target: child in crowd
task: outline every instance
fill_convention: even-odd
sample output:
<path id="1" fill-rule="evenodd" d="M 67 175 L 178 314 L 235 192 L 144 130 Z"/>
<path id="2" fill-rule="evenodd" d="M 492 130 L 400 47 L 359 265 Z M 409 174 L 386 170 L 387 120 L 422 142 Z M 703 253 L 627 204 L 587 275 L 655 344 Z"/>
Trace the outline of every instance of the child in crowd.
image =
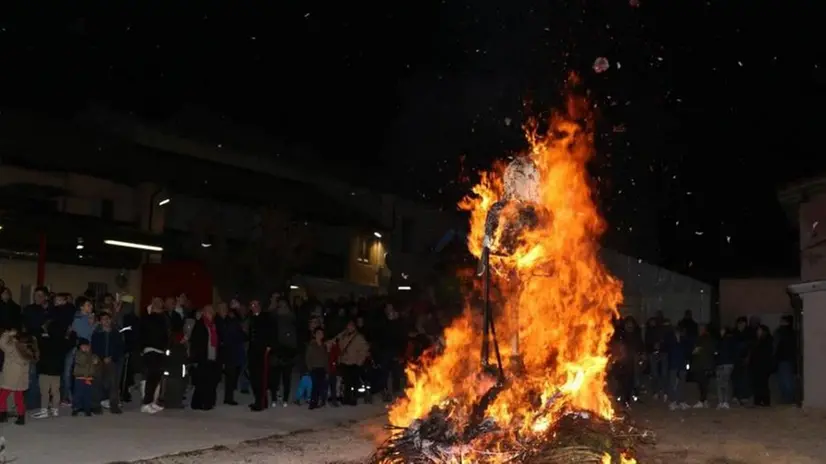
<path id="1" fill-rule="evenodd" d="M 124 350 L 124 342 L 121 334 L 113 328 L 111 314 L 103 312 L 99 317 L 100 321 L 99 327 L 92 335 L 91 343 L 92 351 L 102 362 L 99 381 L 96 392 L 102 400 L 101 405 L 109 410 L 114 414 L 120 414 L 120 373 L 119 364 L 123 356 Z"/>
<path id="2" fill-rule="evenodd" d="M 64 367 L 66 353 L 70 350 L 71 343 L 58 323 L 51 319 L 44 325 L 44 329 L 39 338 L 38 344 L 40 352 L 40 356 L 37 365 L 38 378 L 41 396 L 41 409 L 34 413 L 32 417 L 36 419 L 42 419 L 58 415 L 58 408 L 60 401 L 60 382 Z"/>
<path id="3" fill-rule="evenodd" d="M 72 416 L 77 416 L 81 411 L 87 416 L 92 416 L 92 403 L 94 383 L 97 372 L 100 362 L 97 356 L 92 353 L 90 343 L 88 339 L 82 338 L 78 340 L 78 346 L 75 358 L 73 374 L 74 380 L 74 389 L 72 411 Z"/>
<path id="4" fill-rule="evenodd" d="M 319 407 L 326 403 L 327 391 L 326 387 L 330 360 L 327 345 L 324 341 L 324 329 L 318 326 L 313 333 L 313 339 L 308 346 L 305 356 L 306 367 L 310 377 L 310 409 L 314 409 Z"/>
<path id="5" fill-rule="evenodd" d="M 9 395 L 13 396 L 17 414 L 16 425 L 25 425 L 25 404 L 23 400 L 23 394 L 29 387 L 29 375 L 30 363 L 37 363 L 38 353 L 36 339 L 25 332 L 20 333 L 13 329 L 0 334 L 0 349 L 5 355 L 2 373 L 0 373 L 0 422 L 5 422 L 8 418 L 7 404 Z"/>

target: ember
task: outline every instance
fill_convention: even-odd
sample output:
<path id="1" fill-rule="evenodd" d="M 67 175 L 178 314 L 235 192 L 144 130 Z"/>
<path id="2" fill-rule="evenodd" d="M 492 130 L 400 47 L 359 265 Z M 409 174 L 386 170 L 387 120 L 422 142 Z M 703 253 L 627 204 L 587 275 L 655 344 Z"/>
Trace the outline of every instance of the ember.
<path id="1" fill-rule="evenodd" d="M 470 213 L 469 250 L 480 260 L 479 277 L 481 295 L 468 295 L 465 314 L 445 330 L 444 349 L 421 365 L 408 367 L 409 387 L 404 398 L 392 406 L 389 417 L 394 433 L 372 458 L 374 463 L 634 463 L 634 445 L 649 436 L 616 417 L 606 390 L 607 347 L 613 332 L 612 320 L 622 299 L 621 284 L 599 263 L 598 242 L 604 226 L 592 198 L 586 165 L 593 153 L 593 121 L 588 100 L 578 92 L 578 78 L 570 76 L 566 109 L 553 113 L 544 131 L 535 120 L 525 127 L 530 150 L 510 164 L 483 174 L 481 183 L 459 205 Z"/>

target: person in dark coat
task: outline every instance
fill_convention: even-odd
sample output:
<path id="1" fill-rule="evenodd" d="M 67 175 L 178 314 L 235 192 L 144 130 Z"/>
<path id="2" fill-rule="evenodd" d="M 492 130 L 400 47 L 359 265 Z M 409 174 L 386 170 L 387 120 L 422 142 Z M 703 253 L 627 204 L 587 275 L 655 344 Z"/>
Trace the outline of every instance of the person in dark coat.
<path id="1" fill-rule="evenodd" d="M 378 324 L 382 329 L 379 333 L 377 339 L 377 348 L 374 354 L 376 359 L 379 382 L 379 390 L 383 395 L 384 401 L 388 402 L 401 393 L 404 364 L 404 360 L 407 338 L 407 330 L 402 319 L 392 304 L 386 304 L 384 311 L 384 319 Z M 388 376 L 391 386 L 387 387 Z"/>
<path id="2" fill-rule="evenodd" d="M 771 335 L 767 327 L 761 324 L 757 329 L 755 338 L 749 359 L 748 366 L 755 406 L 761 406 L 765 407 L 770 406 L 771 400 L 770 396 L 769 379 L 773 370 L 773 344 Z"/>
<path id="3" fill-rule="evenodd" d="M 787 315 L 781 319 L 780 325 L 776 331 L 775 336 L 775 359 L 777 367 L 776 375 L 782 402 L 787 405 L 795 402 L 797 394 L 796 381 L 795 375 L 797 371 L 798 353 L 798 335 L 793 325 L 793 316 Z"/>
<path id="4" fill-rule="evenodd" d="M 252 300 L 249 305 L 250 313 L 248 320 L 249 324 L 248 334 L 249 340 L 247 359 L 250 384 L 253 391 L 254 401 L 250 406 L 251 411 L 260 411 L 268 407 L 267 391 L 268 387 L 267 383 L 269 372 L 269 356 L 273 343 L 273 324 L 271 316 L 267 313 L 262 312 L 259 300 Z"/>
<path id="5" fill-rule="evenodd" d="M 686 335 L 684 330 L 677 328 L 665 333 L 664 341 L 668 355 L 668 359 L 670 383 L 669 399 L 671 400 L 669 407 L 671 410 L 682 409 L 686 409 L 690 406 L 685 402 L 683 389 L 686 379 L 688 364 L 693 348 L 691 341 Z"/>
<path id="6" fill-rule="evenodd" d="M 213 307 L 208 305 L 203 309 L 201 318 L 195 323 L 190 340 L 190 361 L 196 367 L 193 377 L 194 391 L 192 395 L 191 407 L 195 410 L 210 410 L 214 408 L 216 403 L 216 391 L 221 375 L 221 368 L 219 361 L 220 338 L 215 319 L 215 313 Z"/>
<path id="7" fill-rule="evenodd" d="M 276 302 L 275 314 L 272 314 L 275 332 L 275 343 L 270 354 L 270 375 L 268 381 L 272 402 L 277 401 L 277 394 L 280 386 L 281 390 L 283 407 L 288 405 L 290 395 L 293 371 L 295 367 L 298 350 L 298 338 L 295 316 L 285 299 L 281 298 Z"/>
<path id="8" fill-rule="evenodd" d="M 147 309 L 147 313 L 141 317 L 139 334 L 141 349 L 141 359 L 143 366 L 145 382 L 144 386 L 143 403 L 141 408 L 142 412 L 153 414 L 164 409 L 155 402 L 155 392 L 162 380 L 163 376 L 166 353 L 170 346 L 170 334 L 167 316 L 164 314 L 160 298 L 155 298 L 152 304 Z"/>
<path id="9" fill-rule="evenodd" d="M 731 378 L 737 356 L 736 352 L 737 348 L 734 336 L 733 331 L 729 329 L 721 329 L 720 338 L 717 342 L 716 371 L 718 406 L 719 409 L 729 409 L 732 398 L 732 393 Z"/>
<path id="10" fill-rule="evenodd" d="M 8 288 L 3 288 L 2 293 L 0 293 L 0 330 L 7 330 L 19 328 L 21 324 L 22 311 L 20 305 L 13 300 L 11 290 Z"/>
<path id="11" fill-rule="evenodd" d="M 703 324 L 699 326 L 698 336 L 694 344 L 692 356 L 691 369 L 694 374 L 694 379 L 697 384 L 699 392 L 699 401 L 693 406 L 696 408 L 703 408 L 708 407 L 708 390 L 710 378 L 715 367 L 715 354 L 716 344 L 715 340 L 709 332 L 706 325 Z"/>
<path id="12" fill-rule="evenodd" d="M 60 399 L 60 384 L 66 355 L 71 347 L 71 342 L 66 335 L 66 330 L 53 320 L 49 320 L 46 324 L 46 329 L 38 337 L 38 345 L 40 356 L 37 362 L 37 367 L 41 398 L 40 409 L 33 414 L 33 418 L 40 419 L 57 416 Z"/>
<path id="13" fill-rule="evenodd" d="M 734 340 L 736 357 L 732 373 L 733 393 L 733 402 L 737 404 L 746 404 L 752 395 L 750 378 L 750 374 L 748 370 L 750 356 L 754 338 L 751 331 L 748 327 L 746 317 L 741 317 L 737 319 L 735 329 L 733 336 Z"/>
<path id="14" fill-rule="evenodd" d="M 224 382 L 224 404 L 231 405 L 237 405 L 234 396 L 244 363 L 245 355 L 244 351 L 246 335 L 244 331 L 240 320 L 234 311 L 229 311 L 225 303 L 218 306 L 218 315 L 217 320 L 220 344 L 219 359 L 223 366 Z"/>

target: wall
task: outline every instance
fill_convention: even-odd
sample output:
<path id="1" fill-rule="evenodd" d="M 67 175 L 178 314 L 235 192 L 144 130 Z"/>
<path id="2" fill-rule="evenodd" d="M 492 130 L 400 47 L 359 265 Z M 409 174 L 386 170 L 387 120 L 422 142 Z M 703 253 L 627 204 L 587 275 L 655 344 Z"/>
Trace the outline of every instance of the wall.
<path id="1" fill-rule="evenodd" d="M 610 272 L 622 281 L 625 301 L 623 311 L 628 314 L 632 314 L 638 319 L 645 319 L 660 311 L 669 319 L 676 321 L 682 318 L 685 310 L 691 309 L 695 320 L 702 322 L 709 322 L 711 317 L 712 291 L 711 285 L 651 264 L 640 259 L 628 256 L 609 249 L 601 249 L 601 258 Z"/>
<path id="2" fill-rule="evenodd" d="M 826 279 L 826 193 L 813 193 L 808 201 L 799 204 L 799 224 L 801 255 L 801 279 L 805 281 Z"/>
<path id="3" fill-rule="evenodd" d="M 799 282 L 799 278 L 759 278 L 737 279 L 721 279 L 719 286 L 720 317 L 722 324 L 732 324 L 738 317 L 761 316 L 761 319 L 773 319 L 775 315 L 791 312 L 790 301 L 786 291 L 789 285 Z"/>
<path id="4" fill-rule="evenodd" d="M 62 292 L 68 292 L 76 296 L 80 295 L 87 289 L 90 282 L 107 283 L 109 292 L 113 293 L 125 290 L 119 288 L 115 283 L 116 276 L 120 273 L 121 269 L 109 269 L 51 263 L 47 263 L 45 269 L 45 282 L 53 291 Z M 0 260 L 0 276 L 12 291 L 16 301 L 21 301 L 20 294 L 23 285 L 35 285 L 37 275 L 37 263 L 33 261 L 15 260 Z M 136 270 L 126 270 L 129 282 L 126 290 L 135 295 L 140 294 L 141 284 L 141 272 Z"/>
<path id="5" fill-rule="evenodd" d="M 69 173 L 44 172 L 10 166 L 1 166 L 0 171 L 0 185 L 5 185 L 26 183 L 63 189 L 70 193 L 65 197 L 59 200 L 59 211 L 77 215 L 101 216 L 101 200 L 110 200 L 113 205 L 113 219 L 117 221 L 128 222 L 138 221 L 138 210 L 136 206 L 136 193 L 134 189 L 126 185 L 115 183 L 107 180 L 79 174 Z"/>
<path id="6" fill-rule="evenodd" d="M 350 241 L 350 250 L 348 262 L 348 267 L 347 280 L 357 285 L 374 286 L 379 286 L 379 270 L 383 267 L 385 263 L 384 259 L 385 249 L 384 243 L 371 235 L 361 235 L 354 233 Z M 367 263 L 359 261 L 360 240 L 367 240 L 369 243 L 369 258 Z"/>
<path id="7" fill-rule="evenodd" d="M 186 293 L 194 308 L 200 308 L 215 301 L 215 291 L 212 277 L 201 262 L 193 261 L 179 261 L 177 262 L 153 263 L 144 265 L 142 271 L 142 284 L 139 303 L 141 308 L 147 306 L 154 297 L 163 297 L 175 296 L 181 293 Z"/>
<path id="8" fill-rule="evenodd" d="M 395 215 L 395 227 L 390 240 L 390 250 L 392 262 L 390 269 L 393 275 L 392 285 L 397 285 L 401 283 L 417 285 L 416 283 L 426 280 L 438 257 L 432 250 L 450 229 L 460 231 L 467 227 L 466 218 L 457 213 L 444 211 L 414 202 L 401 199 L 396 199 L 392 205 L 386 206 L 394 208 L 391 214 Z M 464 241 L 464 235 L 460 232 L 455 239 Z M 402 273 L 408 276 L 408 280 L 401 278 Z"/>

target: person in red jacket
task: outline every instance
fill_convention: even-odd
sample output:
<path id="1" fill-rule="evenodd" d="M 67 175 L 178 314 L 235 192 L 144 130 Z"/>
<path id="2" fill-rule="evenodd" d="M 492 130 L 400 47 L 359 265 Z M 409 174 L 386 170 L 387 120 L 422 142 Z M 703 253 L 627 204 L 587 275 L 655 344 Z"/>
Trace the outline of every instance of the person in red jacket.
<path id="1" fill-rule="evenodd" d="M 339 406 L 337 374 L 337 367 L 340 355 L 340 348 L 336 340 L 331 340 L 327 342 L 329 347 L 328 368 L 329 377 L 328 381 L 330 398 L 330 405 L 335 407 Z"/>

